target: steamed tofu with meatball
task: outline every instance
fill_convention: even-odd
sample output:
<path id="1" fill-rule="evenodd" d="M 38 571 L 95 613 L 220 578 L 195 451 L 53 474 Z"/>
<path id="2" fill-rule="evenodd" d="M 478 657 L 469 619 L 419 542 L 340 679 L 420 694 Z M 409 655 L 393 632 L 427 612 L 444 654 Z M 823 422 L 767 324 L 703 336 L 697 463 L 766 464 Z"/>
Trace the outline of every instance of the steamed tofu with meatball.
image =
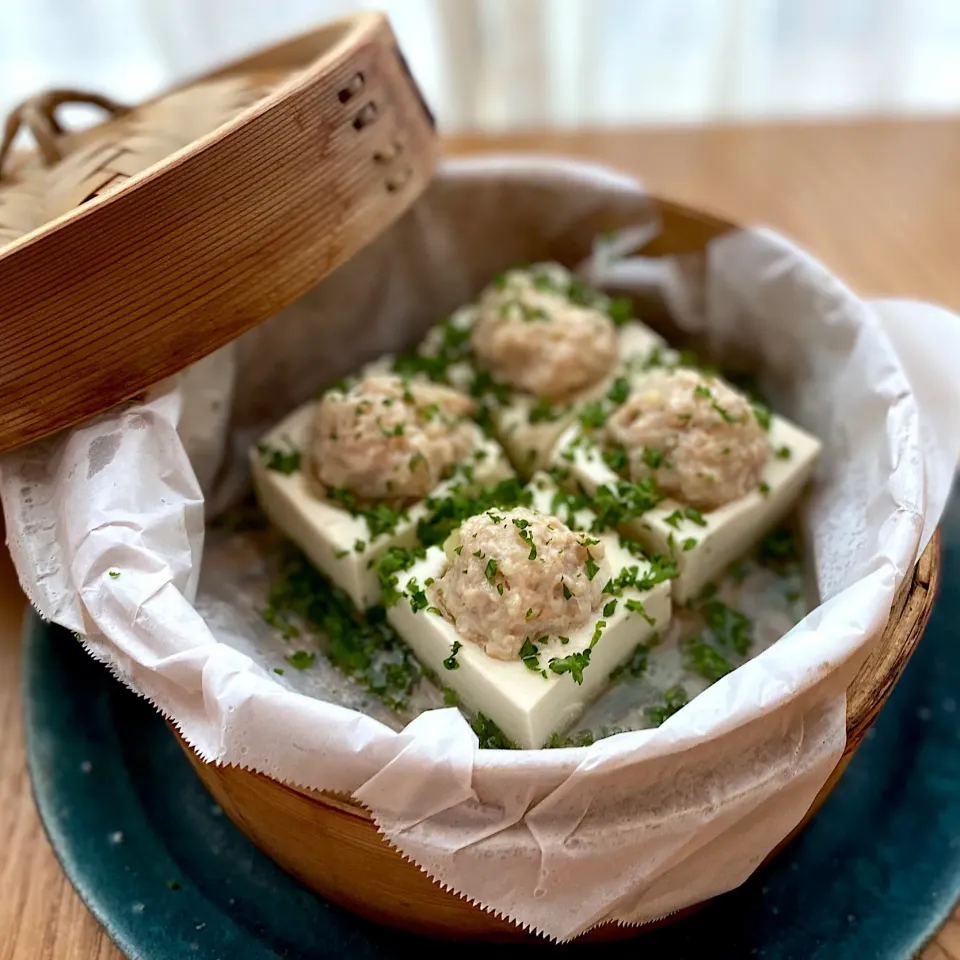
<path id="1" fill-rule="evenodd" d="M 446 386 L 388 375 L 365 376 L 347 389 L 330 389 L 317 401 L 303 405 L 273 429 L 251 452 L 253 481 L 260 504 L 272 522 L 299 546 L 331 581 L 344 589 L 361 610 L 380 603 L 380 587 L 372 565 L 390 547 L 416 544 L 418 523 L 429 515 L 431 501 L 455 490 L 466 492 L 513 474 L 498 444 L 487 438 L 472 418 L 476 401 Z"/>
<path id="2" fill-rule="evenodd" d="M 545 466 L 558 437 L 575 419 L 581 405 L 603 394 L 617 374 L 655 354 L 669 349 L 662 339 L 633 317 L 629 301 L 610 298 L 590 288 L 557 263 L 542 263 L 506 271 L 482 291 L 476 302 L 463 307 L 428 333 L 416 351 L 400 358 L 383 358 L 370 369 L 387 369 L 448 384 L 477 398 L 482 419 L 487 420 L 518 472 L 527 477 Z"/>
<path id="3" fill-rule="evenodd" d="M 611 672 L 668 625 L 671 616 L 670 579 L 676 569 L 625 547 L 615 533 L 592 534 L 593 514 L 582 508 L 569 523 L 552 513 L 557 487 L 540 474 L 530 486 L 530 506 L 488 510 L 464 520 L 441 547 L 430 547 L 424 558 L 403 572 L 396 601 L 387 611 L 388 620 L 421 660 L 471 710 L 489 716 L 517 746 L 530 749 L 542 747 L 552 734 L 566 730 L 609 682 Z"/>
<path id="4" fill-rule="evenodd" d="M 699 370 L 675 366 L 649 368 L 621 381 L 617 389 L 581 412 L 580 421 L 564 432 L 552 456 L 555 475 L 600 506 L 610 525 L 648 550 L 672 555 L 680 571 L 672 592 L 679 603 L 696 598 L 726 567 L 784 519 L 799 498 L 812 473 L 821 448 L 818 440 L 790 422 L 756 405 L 722 379 Z"/>

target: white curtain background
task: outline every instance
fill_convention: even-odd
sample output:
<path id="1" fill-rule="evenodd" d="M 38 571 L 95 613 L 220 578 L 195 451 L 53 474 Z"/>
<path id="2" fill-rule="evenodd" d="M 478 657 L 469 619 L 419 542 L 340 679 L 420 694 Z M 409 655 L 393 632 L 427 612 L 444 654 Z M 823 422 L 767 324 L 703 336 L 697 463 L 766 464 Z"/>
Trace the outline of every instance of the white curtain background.
<path id="1" fill-rule="evenodd" d="M 355 9 L 374 8 L 388 12 L 414 71 L 446 131 L 732 121 L 766 118 L 950 112 L 960 108 L 960 0 L 374 0 L 2 0 L 0 7 L 0 116 L 26 95 L 49 86 L 83 86 L 132 102 L 235 56 Z"/>

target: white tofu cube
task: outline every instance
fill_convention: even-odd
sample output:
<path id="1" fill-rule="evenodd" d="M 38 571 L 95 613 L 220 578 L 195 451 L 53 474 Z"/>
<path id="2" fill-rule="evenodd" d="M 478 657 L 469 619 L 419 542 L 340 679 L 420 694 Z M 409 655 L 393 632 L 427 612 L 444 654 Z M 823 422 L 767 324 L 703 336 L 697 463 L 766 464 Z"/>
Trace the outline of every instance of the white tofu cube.
<path id="1" fill-rule="evenodd" d="M 670 581 L 662 581 L 646 591 L 624 586 L 617 596 L 604 596 L 604 605 L 582 629 L 571 631 L 567 644 L 554 637 L 537 648 L 535 659 L 500 660 L 488 656 L 480 646 L 460 636 L 455 626 L 430 605 L 413 604 L 406 595 L 388 609 L 387 618 L 423 664 L 437 673 L 443 685 L 452 689 L 469 710 L 481 712 L 494 721 L 509 739 L 524 749 L 540 749 L 554 732 L 564 731 L 580 717 L 586 705 L 608 685 L 611 672 L 630 657 L 638 644 L 649 642 L 654 634 L 665 629 L 671 618 Z M 424 558 L 399 575 L 400 590 L 415 596 L 423 589 L 429 603 L 431 582 L 442 577 L 449 559 L 441 547 L 431 547 Z M 625 549 L 616 534 L 600 535 L 614 578 L 624 568 L 639 568 L 640 577 L 652 571 L 650 563 Z M 534 508 L 548 514 L 556 487 L 541 474 L 532 483 Z M 550 666 L 552 660 L 589 658 L 577 683 L 572 672 L 556 673 Z M 591 515 L 583 510 L 577 516 L 578 525 L 589 526 Z"/>
<path id="2" fill-rule="evenodd" d="M 288 474 L 268 468 L 258 447 L 270 450 L 305 450 L 308 444 L 315 403 L 311 402 L 297 409 L 268 433 L 250 453 L 253 482 L 259 503 L 274 525 L 303 550 L 320 571 L 335 584 L 345 590 L 359 609 L 380 604 L 381 590 L 372 564 L 391 546 L 409 547 L 417 543 L 417 524 L 431 514 L 424 500 L 414 504 L 404 511 L 393 529 L 372 538 L 367 518 L 353 514 L 339 504 L 321 498 L 300 468 Z M 512 471 L 498 443 L 485 439 L 475 452 L 474 462 L 464 465 L 472 468 L 470 482 L 465 478 L 461 468 L 448 480 L 440 484 L 430 497 L 441 497 L 457 484 L 465 491 L 512 476 Z"/>
<path id="3" fill-rule="evenodd" d="M 779 416 L 771 415 L 769 434 L 771 450 L 760 488 L 714 510 L 700 512 L 672 499 L 663 500 L 656 507 L 618 527 L 622 535 L 641 544 L 648 552 L 674 556 L 680 574 L 673 584 L 674 602 L 684 603 L 697 597 L 706 585 L 718 577 L 730 563 L 747 552 L 767 533 L 778 525 L 795 505 L 811 475 L 821 448 L 819 440 Z M 562 471 L 569 471 L 570 482 L 592 498 L 600 487 L 615 489 L 621 478 L 605 463 L 595 442 L 589 439 L 580 440 L 579 424 L 564 432 L 555 450 L 551 462 Z"/>

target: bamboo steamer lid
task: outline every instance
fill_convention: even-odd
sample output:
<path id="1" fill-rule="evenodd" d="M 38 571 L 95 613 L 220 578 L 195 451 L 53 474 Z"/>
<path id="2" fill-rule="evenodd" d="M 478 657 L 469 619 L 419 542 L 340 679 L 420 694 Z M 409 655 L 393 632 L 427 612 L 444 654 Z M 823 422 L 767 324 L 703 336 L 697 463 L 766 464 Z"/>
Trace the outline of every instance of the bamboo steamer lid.
<path id="1" fill-rule="evenodd" d="M 431 180 L 438 154 L 435 126 L 383 15 L 363 12 L 249 57 L 132 108 L 83 91 L 52 91 L 27 100 L 7 120 L 0 149 L 0 453 L 53 433 L 109 408 L 205 356 L 282 309 L 377 237 L 411 205 Z M 56 118 L 59 106 L 74 101 L 93 103 L 109 114 L 104 123 L 79 133 L 66 133 Z M 11 143 L 21 127 L 34 136 L 35 150 L 15 156 Z"/>

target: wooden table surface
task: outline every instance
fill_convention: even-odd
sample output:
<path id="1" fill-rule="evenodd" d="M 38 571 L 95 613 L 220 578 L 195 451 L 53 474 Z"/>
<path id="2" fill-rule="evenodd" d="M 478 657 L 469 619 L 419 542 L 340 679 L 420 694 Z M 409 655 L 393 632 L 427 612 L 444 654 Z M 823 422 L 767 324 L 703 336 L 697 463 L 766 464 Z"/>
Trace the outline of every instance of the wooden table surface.
<path id="1" fill-rule="evenodd" d="M 744 223 L 770 225 L 804 245 L 862 293 L 923 298 L 960 310 L 960 272 L 956 264 L 960 231 L 960 121 L 954 120 L 872 122 L 810 126 L 802 125 L 525 136 L 495 140 L 462 139 L 450 144 L 451 151 L 534 150 L 602 161 L 641 178 L 651 190 Z M 18 673 L 20 623 L 24 602 L 6 554 L 0 556 L 0 778 L 0 960 L 117 960 L 120 956 L 76 897 L 51 853 L 34 810 L 23 756 Z M 960 910 L 923 954 L 924 960 L 960 960 Z"/>

